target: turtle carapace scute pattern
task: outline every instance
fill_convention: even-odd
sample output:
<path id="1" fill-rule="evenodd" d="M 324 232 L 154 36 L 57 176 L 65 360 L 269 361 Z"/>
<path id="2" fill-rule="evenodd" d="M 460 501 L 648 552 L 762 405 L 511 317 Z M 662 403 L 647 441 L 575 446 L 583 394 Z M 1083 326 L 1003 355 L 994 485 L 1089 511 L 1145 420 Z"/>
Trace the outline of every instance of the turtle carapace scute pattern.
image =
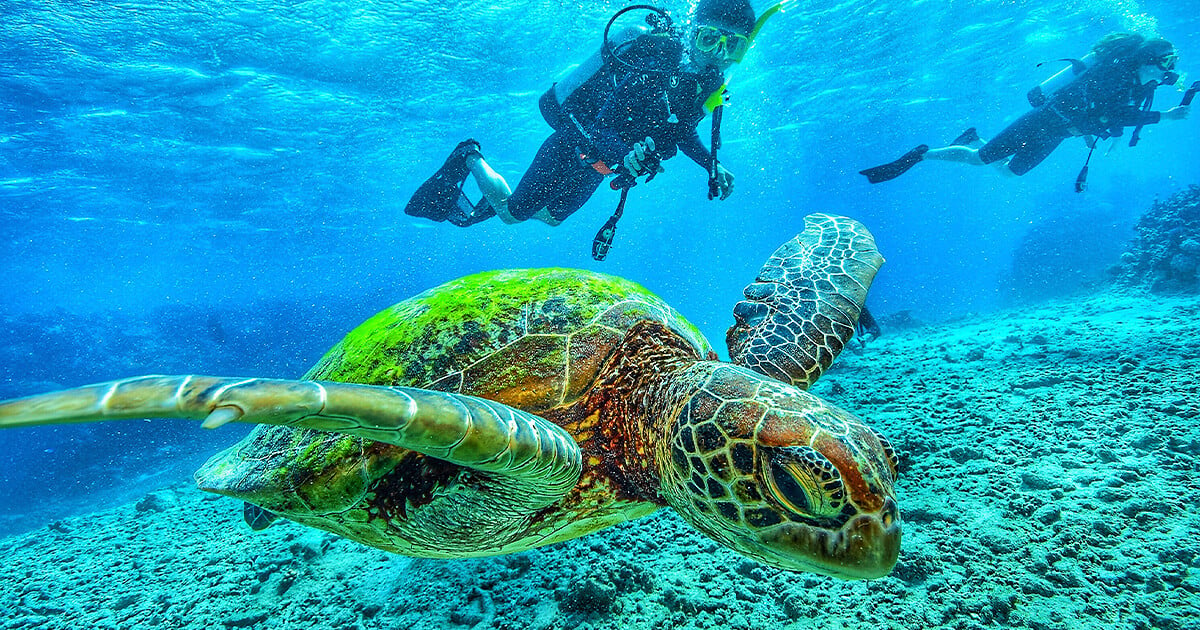
<path id="1" fill-rule="evenodd" d="M 886 575 L 899 552 L 900 522 L 895 494 L 896 456 L 888 442 L 853 415 L 804 391 L 830 364 L 850 338 L 873 277 L 883 261 L 868 230 L 852 219 L 820 214 L 806 217 L 806 230 L 774 252 L 734 310 L 735 322 L 726 335 L 732 362 L 722 362 L 696 327 L 647 289 L 621 278 L 576 269 L 492 270 L 451 281 L 388 308 L 349 332 L 300 380 L 244 379 L 190 375 L 138 377 L 0 403 L 0 427 L 151 417 L 196 418 L 209 428 L 236 421 L 259 424 L 248 437 L 210 459 L 195 475 L 201 488 L 246 501 L 245 520 L 258 530 L 281 517 L 393 552 L 422 557 L 459 558 L 510 553 L 569 540 L 670 506 L 701 533 L 771 567 L 855 579 Z"/>

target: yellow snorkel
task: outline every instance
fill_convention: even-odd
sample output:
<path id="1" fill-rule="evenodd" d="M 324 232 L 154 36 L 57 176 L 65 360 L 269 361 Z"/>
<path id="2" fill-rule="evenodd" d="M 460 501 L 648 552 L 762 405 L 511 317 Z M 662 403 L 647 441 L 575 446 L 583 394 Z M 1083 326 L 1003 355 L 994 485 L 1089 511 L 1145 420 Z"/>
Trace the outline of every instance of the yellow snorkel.
<path id="1" fill-rule="evenodd" d="M 758 18 L 753 29 L 749 35 L 751 42 L 755 39 L 762 27 L 769 18 L 776 13 L 791 7 L 799 3 L 799 0 L 785 0 L 768 8 Z"/>
<path id="2" fill-rule="evenodd" d="M 708 200 L 717 199 L 721 192 L 719 163 L 717 157 L 717 152 L 721 145 L 720 125 L 727 95 L 727 86 L 730 79 L 726 78 L 724 83 L 706 99 L 703 105 L 706 113 L 712 113 L 712 131 L 710 147 L 710 153 L 708 191 Z M 757 19 L 751 31 L 748 35 L 748 44 L 745 50 L 749 50 L 763 26 L 770 17 L 786 8 L 798 4 L 800 0 L 784 0 L 765 10 Z M 740 63 L 744 55 L 740 58 L 736 59 L 734 63 Z"/>
<path id="3" fill-rule="evenodd" d="M 747 36 L 751 47 L 757 36 L 768 19 L 777 13 L 797 5 L 800 0 L 785 0 L 768 8 L 758 17 L 752 30 Z M 725 96 L 728 80 L 705 100 L 704 107 L 706 112 L 711 113 L 716 109 L 724 105 Z M 740 63 L 742 59 L 738 59 L 735 63 Z"/>

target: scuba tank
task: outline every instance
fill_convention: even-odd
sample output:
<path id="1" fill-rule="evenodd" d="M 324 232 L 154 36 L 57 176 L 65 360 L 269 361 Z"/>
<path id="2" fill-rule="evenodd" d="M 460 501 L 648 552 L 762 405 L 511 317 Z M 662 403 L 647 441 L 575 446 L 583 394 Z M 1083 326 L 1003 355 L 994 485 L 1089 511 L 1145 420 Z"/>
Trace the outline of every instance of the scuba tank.
<path id="1" fill-rule="evenodd" d="M 604 80 L 597 75 L 605 74 L 611 66 L 603 53 L 599 52 L 590 56 L 581 63 L 564 78 L 554 83 L 539 99 L 539 108 L 543 117 L 552 128 L 559 131 L 569 128 L 571 124 L 567 116 L 568 100 L 582 90 L 592 89 L 597 80 Z M 615 38 L 619 47 L 624 47 L 640 37 L 649 33 L 645 28 L 630 26 L 618 33 Z"/>
<path id="2" fill-rule="evenodd" d="M 1027 99 L 1032 107 L 1040 107 L 1046 103 L 1050 95 L 1068 85 L 1094 65 L 1096 61 L 1095 53 L 1089 53 L 1081 59 L 1063 59 L 1059 61 L 1070 62 L 1069 66 L 1054 74 L 1038 85 L 1032 88 L 1027 94 Z"/>
<path id="3" fill-rule="evenodd" d="M 589 57 L 564 78 L 551 86 L 539 99 L 539 109 L 547 123 L 557 131 L 576 128 L 577 123 L 571 120 L 570 114 L 581 101 L 603 101 L 602 93 L 615 86 L 605 84 L 619 74 L 633 72 L 640 74 L 661 74 L 674 71 L 677 64 L 666 63 L 667 67 L 652 67 L 626 61 L 622 55 L 637 41 L 647 35 L 676 36 L 674 25 L 668 12 L 660 8 L 644 5 L 633 5 L 620 10 L 607 22 L 600 51 Z M 628 26 L 614 36 L 610 36 L 613 25 L 623 14 L 637 10 L 649 11 L 645 22 L 650 26 Z M 677 61 L 683 50 L 668 50 L 674 41 L 673 36 L 652 40 L 642 40 L 641 54 L 646 55 L 646 47 L 661 47 L 664 59 Z M 584 118 L 588 118 L 591 112 L 582 112 Z"/>

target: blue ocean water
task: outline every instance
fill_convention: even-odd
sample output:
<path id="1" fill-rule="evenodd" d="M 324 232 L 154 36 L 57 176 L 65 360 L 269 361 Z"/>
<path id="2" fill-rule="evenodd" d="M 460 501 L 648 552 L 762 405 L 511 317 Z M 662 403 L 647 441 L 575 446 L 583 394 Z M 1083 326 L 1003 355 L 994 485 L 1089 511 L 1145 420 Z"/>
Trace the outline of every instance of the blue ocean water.
<path id="1" fill-rule="evenodd" d="M 6 2 L 0 8 L 0 216 L 4 222 L 0 308 L 8 327 L 0 390 L 4 397 L 141 373 L 188 372 L 297 376 L 348 329 L 380 308 L 453 277 L 500 267 L 569 266 L 609 272 L 639 281 L 677 307 L 719 345 L 740 291 L 775 247 L 799 231 L 808 212 L 846 213 L 870 226 L 888 260 L 868 302 L 878 315 L 907 310 L 920 320 L 935 321 L 996 309 L 1022 297 L 1010 279 L 1014 271 L 1044 264 L 1019 245 L 1031 229 L 1047 226 L 1064 236 L 1047 259 L 1066 256 L 1095 271 L 1116 260 L 1136 218 L 1149 204 L 1197 181 L 1197 119 L 1147 128 L 1138 148 L 1107 142 L 1093 159 L 1088 193 L 1075 195 L 1071 186 L 1087 152 L 1080 143 L 1066 145 L 1024 179 L 1002 179 L 989 169 L 925 163 L 898 181 L 871 187 L 856 171 L 896 157 L 918 143 L 946 143 L 969 125 L 992 135 L 1027 107 L 1024 92 L 1053 71 L 1037 64 L 1082 55 L 1097 38 L 1119 29 L 1161 35 L 1175 42 L 1185 71 L 1200 58 L 1200 20 L 1195 2 L 1113 0 L 1082 2 L 805 2 L 771 21 L 731 83 L 734 102 L 725 119 L 723 161 L 737 176 L 737 191 L 728 202 L 706 201 L 705 173 L 685 159 L 673 160 L 653 183 L 635 188 L 608 261 L 590 259 L 590 240 L 616 204 L 616 194 L 603 192 L 560 227 L 487 223 L 465 230 L 406 217 L 403 204 L 460 139 L 477 137 L 490 163 L 514 182 L 549 131 L 537 112 L 537 98 L 564 70 L 596 49 L 604 22 L 623 2 L 182 2 L 144 3 Z M 202 433 L 186 423 L 128 423 L 0 433 L 0 511 L 20 530 L 30 513 L 56 514 L 90 505 L 96 492 L 140 492 L 177 473 L 181 478 L 234 433 Z M 1048 277 L 1039 297 L 1079 288 Z M 663 6 L 683 15 L 687 4 L 667 1 Z M 1161 103 L 1179 98 L 1164 88 Z"/>

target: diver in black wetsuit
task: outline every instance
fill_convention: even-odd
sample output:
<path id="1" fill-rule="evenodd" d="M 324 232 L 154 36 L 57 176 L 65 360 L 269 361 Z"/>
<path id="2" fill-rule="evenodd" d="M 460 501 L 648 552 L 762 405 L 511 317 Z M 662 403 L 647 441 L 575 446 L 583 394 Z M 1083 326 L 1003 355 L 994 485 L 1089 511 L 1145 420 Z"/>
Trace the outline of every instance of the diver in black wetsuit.
<path id="1" fill-rule="evenodd" d="M 543 116 L 554 131 L 543 144 L 515 191 L 483 159 L 478 142 L 470 139 L 459 144 L 439 171 L 419 188 L 406 207 L 407 214 L 466 227 L 496 215 L 509 224 L 533 218 L 555 226 L 584 205 L 607 175 L 615 174 L 626 187 L 642 175 L 652 177 L 662 170 L 660 163 L 681 152 L 712 173 L 717 195 L 723 200 L 732 194 L 734 178 L 703 145 L 695 128 L 707 113 L 706 102 L 720 97 L 726 70 L 745 55 L 758 25 L 749 0 L 701 0 L 695 10 L 687 43 L 668 30 L 628 29 L 615 47 L 615 55 L 597 54 L 544 94 L 539 103 Z M 467 174 L 473 175 L 484 197 L 472 205 L 460 191 Z"/>
<path id="2" fill-rule="evenodd" d="M 1068 60 L 1072 65 L 1069 83 L 1048 94 L 1038 87 L 1030 92 L 1029 99 L 1034 109 L 1023 115 L 987 143 L 971 127 L 947 147 L 930 149 L 928 145 L 919 145 L 894 162 L 861 171 L 872 184 L 894 179 L 920 161 L 934 159 L 979 165 L 992 163 L 1009 175 L 1023 175 L 1043 161 L 1064 140 L 1073 136 L 1084 137 L 1089 147 L 1094 148 L 1098 140 L 1122 135 L 1124 127 L 1140 127 L 1167 119 L 1176 120 L 1187 117 L 1189 106 L 1183 105 L 1159 112 L 1150 110 L 1154 90 L 1160 85 L 1174 83 L 1179 76 L 1173 72 L 1177 58 L 1171 43 L 1162 39 L 1147 40 L 1139 35 L 1117 32 L 1103 38 L 1083 60 Z M 1131 145 L 1136 143 L 1136 130 Z M 1077 191 L 1085 173 L 1077 183 Z"/>

